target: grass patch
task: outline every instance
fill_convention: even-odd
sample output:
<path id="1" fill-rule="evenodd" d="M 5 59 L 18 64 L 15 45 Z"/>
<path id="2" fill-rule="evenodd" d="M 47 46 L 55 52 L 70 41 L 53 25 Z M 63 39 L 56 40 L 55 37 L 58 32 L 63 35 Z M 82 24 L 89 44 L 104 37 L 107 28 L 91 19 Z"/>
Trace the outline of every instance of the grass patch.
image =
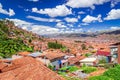
<path id="1" fill-rule="evenodd" d="M 80 78 L 72 77 L 68 77 L 64 76 L 65 79 L 68 80 L 82 80 Z"/>
<path id="2" fill-rule="evenodd" d="M 65 72 L 66 71 L 71 72 L 75 71 L 80 69 L 79 68 L 75 66 L 67 66 L 69 67 L 64 67 L 58 70 L 61 71 Z"/>
<path id="3" fill-rule="evenodd" d="M 98 69 L 95 67 L 89 67 L 88 66 L 80 68 L 86 73 L 90 73 L 96 71 Z"/>

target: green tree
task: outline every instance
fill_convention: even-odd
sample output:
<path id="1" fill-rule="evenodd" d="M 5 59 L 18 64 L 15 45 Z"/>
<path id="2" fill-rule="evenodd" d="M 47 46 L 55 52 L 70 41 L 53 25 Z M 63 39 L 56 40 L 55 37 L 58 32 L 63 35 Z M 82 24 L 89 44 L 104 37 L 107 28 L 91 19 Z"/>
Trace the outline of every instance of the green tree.
<path id="1" fill-rule="evenodd" d="M 87 48 L 85 44 L 84 44 L 81 45 L 82 50 L 88 49 Z"/>

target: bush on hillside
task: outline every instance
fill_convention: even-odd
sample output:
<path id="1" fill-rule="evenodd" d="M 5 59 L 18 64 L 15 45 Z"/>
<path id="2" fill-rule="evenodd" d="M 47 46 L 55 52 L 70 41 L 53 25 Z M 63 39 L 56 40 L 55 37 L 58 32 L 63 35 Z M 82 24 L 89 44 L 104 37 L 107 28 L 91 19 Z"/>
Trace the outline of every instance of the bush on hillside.
<path id="1" fill-rule="evenodd" d="M 105 76 L 92 76 L 94 77 L 90 77 L 89 80 L 114 80 L 110 78 Z"/>
<path id="2" fill-rule="evenodd" d="M 48 42 L 48 48 L 59 49 L 60 49 L 64 47 L 63 45 L 56 42 Z"/>
<path id="3" fill-rule="evenodd" d="M 119 76 L 120 78 L 120 69 L 116 68 L 112 68 L 107 71 L 105 72 L 104 73 L 103 75 L 111 78 L 115 80 L 120 80 Z"/>
<path id="4" fill-rule="evenodd" d="M 87 48 L 85 44 L 82 44 L 81 46 L 82 50 L 86 50 Z"/>
<path id="5" fill-rule="evenodd" d="M 90 73 L 96 71 L 98 69 L 95 67 L 89 67 L 85 66 L 87 67 L 82 67 L 82 70 L 86 73 Z"/>

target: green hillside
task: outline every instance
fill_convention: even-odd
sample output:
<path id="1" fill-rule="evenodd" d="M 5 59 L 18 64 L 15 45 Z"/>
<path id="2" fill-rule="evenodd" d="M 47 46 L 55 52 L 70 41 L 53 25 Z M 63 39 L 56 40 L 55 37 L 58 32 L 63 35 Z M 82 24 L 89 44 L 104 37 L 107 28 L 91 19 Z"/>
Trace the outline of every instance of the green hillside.
<path id="1" fill-rule="evenodd" d="M 27 51 L 32 52 L 33 50 L 33 46 L 30 46 L 31 42 L 33 39 L 37 39 L 41 40 L 42 39 L 37 36 L 37 35 L 30 32 L 24 30 L 15 26 L 13 22 L 8 20 L 0 20 L 0 57 L 7 58 L 5 57 L 10 57 L 14 54 L 15 54 L 20 51 Z"/>

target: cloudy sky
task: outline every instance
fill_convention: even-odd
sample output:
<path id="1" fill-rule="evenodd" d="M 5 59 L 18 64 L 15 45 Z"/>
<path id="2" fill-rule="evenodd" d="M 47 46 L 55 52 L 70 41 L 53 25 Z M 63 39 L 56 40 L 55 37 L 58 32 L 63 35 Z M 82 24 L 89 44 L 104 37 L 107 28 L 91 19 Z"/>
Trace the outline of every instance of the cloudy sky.
<path id="1" fill-rule="evenodd" d="M 120 29 L 120 0 L 0 0 L 0 18 L 2 19 L 6 18 L 15 22 L 15 25 L 22 28 L 27 30 L 32 31 L 39 34 L 43 34 L 62 33 L 70 33 L 89 32 L 93 32 L 107 30 L 111 30 Z"/>

